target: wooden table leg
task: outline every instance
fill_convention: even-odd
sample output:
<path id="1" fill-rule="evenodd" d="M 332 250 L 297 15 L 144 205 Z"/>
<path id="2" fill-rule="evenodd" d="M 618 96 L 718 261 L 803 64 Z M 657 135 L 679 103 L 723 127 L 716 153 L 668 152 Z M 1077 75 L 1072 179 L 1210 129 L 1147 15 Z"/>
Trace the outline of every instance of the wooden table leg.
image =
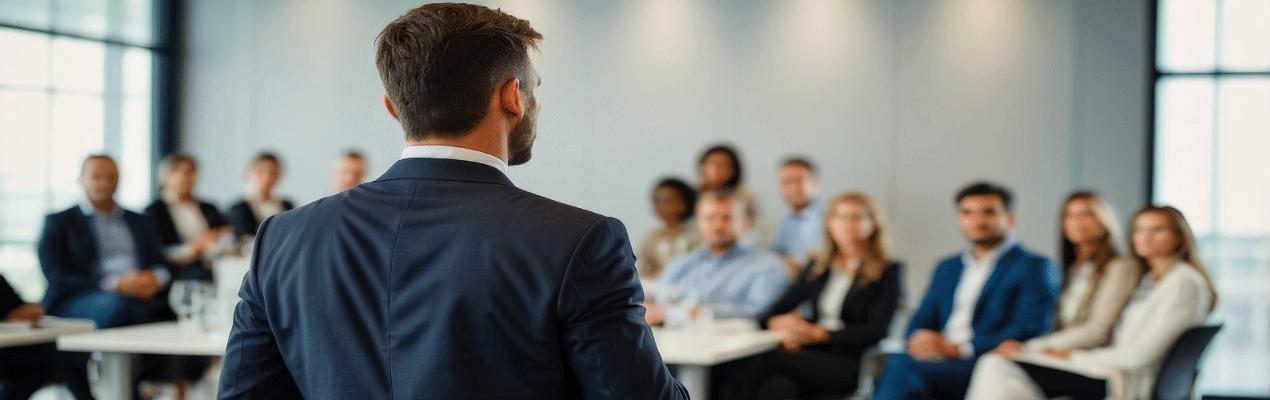
<path id="1" fill-rule="evenodd" d="M 97 390 L 96 397 L 106 399 L 112 399 L 129 400 L 133 399 L 132 374 L 133 354 L 102 352 L 98 371 L 97 384 Z"/>
<path id="2" fill-rule="evenodd" d="M 710 366 L 684 365 L 678 366 L 677 379 L 685 388 L 688 391 L 690 399 L 706 400 L 709 399 L 710 381 Z"/>

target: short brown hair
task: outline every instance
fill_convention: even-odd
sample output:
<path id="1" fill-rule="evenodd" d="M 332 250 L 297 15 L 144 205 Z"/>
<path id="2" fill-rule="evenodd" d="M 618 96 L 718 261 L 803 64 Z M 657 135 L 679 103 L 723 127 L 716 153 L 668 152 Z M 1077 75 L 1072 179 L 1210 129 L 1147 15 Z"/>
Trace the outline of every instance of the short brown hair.
<path id="1" fill-rule="evenodd" d="M 487 114 L 490 97 L 511 78 L 520 78 L 523 91 L 528 90 L 526 78 L 529 65 L 528 48 L 535 48 L 542 35 L 531 28 L 528 22 L 500 11 L 477 5 L 449 3 L 429 4 L 413 9 L 386 26 L 377 39 L 376 65 L 388 97 L 408 139 L 416 140 L 434 137 L 445 138 L 460 138 L 470 133 Z"/>

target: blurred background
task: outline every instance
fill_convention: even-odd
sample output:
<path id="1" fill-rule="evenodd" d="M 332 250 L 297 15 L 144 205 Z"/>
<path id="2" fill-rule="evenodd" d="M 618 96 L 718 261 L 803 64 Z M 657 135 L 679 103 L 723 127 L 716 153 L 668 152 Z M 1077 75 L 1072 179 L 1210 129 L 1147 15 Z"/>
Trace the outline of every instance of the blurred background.
<path id="1" fill-rule="evenodd" d="M 773 220 L 788 212 L 779 195 L 775 173 L 780 161 L 797 154 L 817 162 L 827 193 L 861 189 L 880 199 L 891 221 L 896 253 L 907 263 L 907 303 L 917 304 L 935 260 L 965 248 L 954 219 L 951 195 L 969 180 L 991 179 L 1016 190 L 1019 238 L 1033 249 L 1052 256 L 1057 252 L 1059 207 L 1065 194 L 1078 187 L 1099 190 L 1126 216 L 1147 202 L 1176 205 L 1190 218 L 1222 296 L 1214 318 L 1225 322 L 1202 370 L 1200 393 L 1270 396 L 1270 128 L 1270 0 L 1027 0 L 849 1 L 509 0 L 479 2 L 528 20 L 546 37 L 536 64 L 540 74 L 538 138 L 532 163 L 511 169 L 511 180 L 524 189 L 621 219 L 636 239 L 656 223 L 649 199 L 654 182 L 675 175 L 694 183 L 698 154 L 709 145 L 726 142 L 740 149 L 746 186 L 758 196 L 761 218 Z M 368 157 L 372 179 L 395 162 L 402 146 L 401 128 L 385 112 L 373 55 L 378 30 L 419 2 L 380 0 L 5 0 L 0 3 L 0 271 L 30 302 L 41 298 L 45 284 L 34 251 L 44 214 L 72 206 L 82 195 L 75 179 L 83 156 L 104 151 L 121 160 L 120 203 L 136 211 L 155 197 L 154 165 L 168 151 L 187 151 L 202 163 L 197 195 L 224 206 L 243 193 L 248 159 L 264 149 L 281 155 L 285 172 L 278 190 L 302 204 L 331 194 L 330 165 L 347 149 L 358 149 Z"/>

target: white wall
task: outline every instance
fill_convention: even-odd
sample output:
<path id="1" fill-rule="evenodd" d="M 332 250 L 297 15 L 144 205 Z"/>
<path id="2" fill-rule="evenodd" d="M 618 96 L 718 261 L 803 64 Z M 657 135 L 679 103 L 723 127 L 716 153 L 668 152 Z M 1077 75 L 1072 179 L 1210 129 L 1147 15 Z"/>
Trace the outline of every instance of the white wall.
<path id="1" fill-rule="evenodd" d="M 537 67 L 541 73 L 539 135 L 532 163 L 512 169 L 511 180 L 527 190 L 623 219 L 636 240 L 655 223 L 647 202 L 649 186 L 662 175 L 694 178 L 694 161 L 703 147 L 723 140 L 741 147 L 747 184 L 760 195 L 764 214 L 772 220 L 784 212 L 775 184 L 775 165 L 790 154 L 808 155 L 820 165 L 828 192 L 859 188 L 880 197 L 890 216 L 899 257 L 908 262 L 910 302 L 924 289 L 932 262 L 965 246 L 955 225 L 950 196 L 968 180 L 987 177 L 1016 189 L 1020 237 L 1038 251 L 1054 253 L 1058 202 L 1073 186 L 1103 189 L 1126 213 L 1145 198 L 1146 94 L 1145 0 L 1119 2 L 946 0 L 938 1 L 813 1 L 749 2 L 656 0 L 609 2 L 574 0 L 511 0 L 487 3 L 527 19 L 546 37 Z M 225 204 L 240 191 L 245 160 L 261 147 L 280 151 L 289 167 L 280 190 L 305 203 L 328 193 L 330 164 L 341 149 L 358 146 L 370 155 L 374 172 L 384 171 L 401 147 L 400 129 L 381 108 L 382 90 L 373 63 L 373 40 L 383 26 L 418 3 L 397 1 L 310 0 L 246 1 L 194 0 L 190 2 L 181 147 L 203 160 L 202 195 Z"/>

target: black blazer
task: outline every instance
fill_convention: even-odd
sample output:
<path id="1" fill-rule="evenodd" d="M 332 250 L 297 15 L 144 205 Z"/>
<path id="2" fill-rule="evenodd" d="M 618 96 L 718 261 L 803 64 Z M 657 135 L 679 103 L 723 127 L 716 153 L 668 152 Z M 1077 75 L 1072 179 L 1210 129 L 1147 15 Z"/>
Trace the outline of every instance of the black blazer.
<path id="1" fill-rule="evenodd" d="M 100 291 L 99 283 L 102 278 L 97 243 L 88 219 L 79 206 L 46 216 L 44 228 L 38 244 L 38 256 L 48 285 L 42 305 L 50 315 L 59 315 L 67 301 L 84 294 Z M 130 231 L 135 246 L 139 270 L 168 268 L 152 222 L 143 215 L 124 210 L 123 217 Z"/>
<path id="2" fill-rule="evenodd" d="M 154 224 L 161 244 L 165 247 L 182 244 L 183 241 L 176 227 L 170 212 L 170 208 L 164 200 L 158 199 L 145 208 L 144 213 Z M 205 265 L 201 258 L 184 265 L 177 265 L 173 262 L 173 266 L 181 270 L 176 278 L 195 279 L 211 279 L 210 265 Z M 221 213 L 210 203 L 199 201 L 199 208 L 210 230 L 228 225 Z M 183 268 L 191 265 L 202 267 L 201 269 L 191 269 Z"/>
<path id="3" fill-rule="evenodd" d="M 840 316 L 846 328 L 831 332 L 829 343 L 812 347 L 842 354 L 857 356 L 886 337 L 899 302 L 902 268 L 900 263 L 892 262 L 879 279 L 866 285 L 855 279 L 844 300 Z M 766 330 L 768 318 L 792 311 L 805 301 L 811 301 L 813 323 L 820 318 L 819 299 L 829 277 L 829 273 L 823 273 L 813 279 L 808 280 L 813 268 L 804 268 L 801 275 L 769 310 L 758 317 L 758 323 Z"/>
<path id="4" fill-rule="evenodd" d="M 256 234 L 260 226 L 260 222 L 245 199 L 243 199 L 231 206 L 227 214 L 228 222 L 234 226 L 236 237 L 252 236 Z M 295 208 L 294 204 L 288 199 L 280 199 L 282 211 L 286 212 Z"/>
<path id="5" fill-rule="evenodd" d="M 8 314 L 10 312 L 25 303 L 3 276 L 0 276 L 0 319 L 5 318 Z"/>
<path id="6" fill-rule="evenodd" d="M 220 382 L 220 398 L 395 399 L 539 399 L 604 398 L 671 399 L 688 398 L 686 392 L 665 367 L 644 317 L 643 296 L 626 230 L 619 221 L 519 190 L 497 168 L 459 160 L 410 158 L 397 161 L 381 178 L 266 220 L 259 229 L 249 272 L 244 279 Z"/>

